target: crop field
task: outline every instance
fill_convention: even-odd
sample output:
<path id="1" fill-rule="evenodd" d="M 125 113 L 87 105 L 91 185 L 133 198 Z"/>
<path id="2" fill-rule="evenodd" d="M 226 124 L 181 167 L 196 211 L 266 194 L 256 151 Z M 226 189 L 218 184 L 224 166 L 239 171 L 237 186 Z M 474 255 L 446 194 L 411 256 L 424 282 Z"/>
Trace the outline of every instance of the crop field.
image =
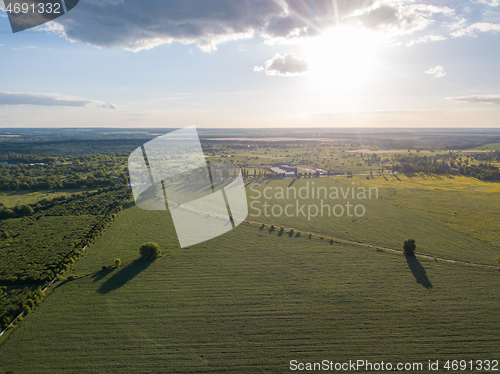
<path id="1" fill-rule="evenodd" d="M 476 179 L 461 177 L 455 185 L 438 178 L 431 179 L 386 176 L 369 179 L 363 178 L 318 178 L 270 180 L 247 184 L 247 193 L 249 200 L 249 219 L 257 221 L 356 241 L 401 249 L 404 240 L 412 238 L 417 241 L 417 253 L 463 261 L 493 264 L 500 252 L 497 246 L 499 237 L 496 228 L 499 216 L 495 202 L 499 202 L 498 184 L 481 182 Z M 471 194 L 471 189 L 481 189 Z M 351 204 L 350 213 L 347 204 Z"/>
<path id="2" fill-rule="evenodd" d="M 406 260 L 404 256 L 382 252 L 353 245 L 333 244 L 319 238 L 293 237 L 259 229 L 258 225 L 244 224 L 226 235 L 186 249 L 179 249 L 168 213 L 142 211 L 129 205 L 97 242 L 71 270 L 76 280 L 59 284 L 48 298 L 27 317 L 11 337 L 0 348 L 0 368 L 15 373 L 121 373 L 125 371 L 136 373 L 232 373 L 289 372 L 289 361 L 320 362 L 325 359 L 335 362 L 361 359 L 373 362 L 422 362 L 452 359 L 494 359 L 498 354 L 500 336 L 498 271 L 420 260 Z M 151 240 L 157 241 L 164 251 L 164 256 L 154 262 L 130 261 L 138 257 L 137 244 Z M 109 271 L 100 271 L 101 266 L 110 264 L 118 256 L 125 265 Z"/>
<path id="3" fill-rule="evenodd" d="M 75 193 L 88 192 L 94 191 L 94 189 L 69 189 L 67 190 L 57 190 L 35 191 L 37 192 L 29 191 L 18 191 L 20 190 L 12 191 L 4 191 L 0 192 L 0 201 L 7 207 L 11 208 L 17 205 L 28 204 L 34 204 L 44 199 L 52 199 L 61 197 L 66 198 L 70 196 Z"/>
<path id="4" fill-rule="evenodd" d="M 481 181 L 475 178 L 459 176 L 447 176 L 418 174 L 420 175 L 403 175 L 378 177 L 362 182 L 367 186 L 375 186 L 386 189 L 394 203 L 441 224 L 476 238 L 500 248 L 500 233 L 498 229 L 498 223 L 500 219 L 500 183 Z"/>
<path id="5" fill-rule="evenodd" d="M 500 143 L 490 143 L 492 144 L 488 144 L 475 148 L 477 150 L 487 150 L 489 151 L 496 150 L 500 151 Z"/>
<path id="6" fill-rule="evenodd" d="M 0 243 L 0 285 L 2 289 L 0 296 L 0 329 L 3 330 L 14 317 L 29 304 L 32 297 L 36 298 L 33 292 L 42 287 L 69 264 L 75 261 L 82 253 L 83 247 L 97 237 L 100 231 L 104 230 L 120 210 L 122 205 L 129 199 L 130 189 L 121 189 L 120 190 L 102 191 L 87 195 L 73 196 L 62 202 L 56 200 L 49 203 L 45 206 L 36 205 L 37 211 L 31 209 L 31 213 L 21 218 L 4 219 L 0 221 L 0 232 L 2 236 Z"/>
<path id="7" fill-rule="evenodd" d="M 169 211 L 141 211 L 131 199 L 127 163 L 128 152 L 165 131 L 78 131 L 34 132 L 29 139 L 1 140 L 6 146 L 0 152 L 0 331 L 23 310 L 28 313 L 0 338 L 0 373 L 290 373 L 290 362 L 318 363 L 324 360 L 340 363 L 359 360 L 392 363 L 422 363 L 425 373 L 428 361 L 465 360 L 500 360 L 500 264 L 500 181 L 500 157 L 494 154 L 500 135 L 403 131 L 398 133 L 343 130 L 200 130 L 204 153 L 208 162 L 232 163 L 243 170 L 249 206 L 247 221 L 220 237 L 181 250 Z M 157 242 L 164 254 L 154 261 L 140 259 L 139 248 L 145 242 Z M 190 193 L 197 189 L 194 181 L 186 188 L 173 179 L 166 196 L 175 201 L 179 192 Z M 415 239 L 416 253 L 430 256 L 407 257 L 391 249 L 402 250 L 404 240 Z M 294 178 L 283 178 L 270 170 L 278 166 L 298 175 Z M 45 293 L 40 290 L 55 276 L 57 280 Z"/>

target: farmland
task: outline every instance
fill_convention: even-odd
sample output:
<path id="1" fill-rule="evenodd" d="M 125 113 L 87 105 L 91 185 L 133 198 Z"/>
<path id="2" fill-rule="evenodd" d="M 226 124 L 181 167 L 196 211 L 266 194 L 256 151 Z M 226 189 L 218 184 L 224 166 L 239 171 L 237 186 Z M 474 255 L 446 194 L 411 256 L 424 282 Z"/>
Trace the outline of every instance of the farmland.
<path id="1" fill-rule="evenodd" d="M 247 186 L 250 207 L 249 218 L 257 221 L 335 236 L 351 240 L 396 248 L 400 248 L 404 240 L 410 237 L 417 239 L 418 252 L 430 255 L 458 260 L 493 264 L 500 252 L 496 246 L 499 234 L 492 228 L 498 220 L 498 213 L 491 202 L 498 201 L 498 184 L 491 184 L 492 191 L 477 191 L 473 195 L 466 191 L 448 191 L 444 194 L 434 194 L 414 183 L 392 177 L 390 182 L 382 177 L 368 180 L 360 178 L 320 178 L 273 180 Z M 358 188 L 364 188 L 368 191 L 370 187 L 378 188 L 378 198 L 373 194 L 372 198 L 358 199 Z M 464 193 L 469 197 L 468 204 L 457 209 L 456 200 L 462 198 Z M 340 191 L 338 198 L 330 199 L 333 188 L 349 192 L 346 199 Z M 437 188 L 442 181 L 436 178 L 430 184 L 428 179 L 414 177 Z M 365 214 L 359 217 L 353 212 L 356 205 L 363 205 Z M 333 212 L 336 205 L 342 206 L 344 213 L 337 218 Z M 478 183 L 476 179 L 461 178 L 460 182 Z M 309 189 L 309 199 L 300 198 L 299 193 L 302 188 L 302 197 Z M 345 207 L 347 203 L 352 205 L 350 216 Z M 326 188 L 328 195 L 322 189 L 318 198 L 317 188 Z M 356 193 L 352 199 L 351 188 L 355 188 Z M 342 211 L 338 208 L 335 213 L 339 216 Z M 265 199 L 264 188 L 267 194 L 271 199 Z M 476 219 L 469 219 L 478 214 L 482 215 Z M 312 198 L 313 186 L 317 194 Z M 284 191 L 284 198 L 280 198 L 280 191 Z M 266 202 L 269 206 L 266 213 L 264 206 Z M 285 210 L 286 206 L 291 206 L 286 214 Z M 461 219 L 455 214 L 458 209 Z M 287 187 L 291 196 L 287 198 Z M 330 206 L 322 209 L 322 204 Z M 439 198 L 445 199 L 443 205 Z M 359 216 L 364 211 L 359 209 Z M 456 216 L 458 221 L 453 224 Z M 464 228 L 466 221 L 469 225 Z"/>
<path id="2" fill-rule="evenodd" d="M 127 189 L 99 191 L 86 195 L 73 195 L 65 201 L 54 200 L 46 205 L 35 206 L 36 212 L 31 208 L 32 213 L 20 218 L 5 219 L 0 221 L 0 230 L 2 237 L 0 244 L 0 285 L 4 287 L 1 297 L 0 324 L 3 329 L 16 314 L 22 310 L 32 297 L 29 291 L 34 291 L 43 286 L 68 265 L 76 260 L 82 253 L 83 247 L 93 241 L 98 235 L 111 221 L 128 199 L 131 192 Z"/>
<path id="3" fill-rule="evenodd" d="M 414 362 L 497 359 L 500 343 L 499 298 L 500 218 L 500 182 L 484 180 L 485 174 L 461 175 L 459 168 L 494 168 L 500 161 L 493 152 L 471 153 L 499 141 L 500 134 L 406 132 L 402 133 L 374 132 L 361 139 L 358 133 L 321 131 L 245 130 L 200 131 L 207 161 L 232 163 L 243 169 L 249 207 L 248 221 L 222 236 L 181 250 L 169 211 L 145 211 L 136 207 L 127 186 L 127 152 L 154 137 L 152 131 L 68 132 L 47 136 L 45 131 L 19 132 L 19 138 L 1 139 L 6 146 L 0 157 L 20 163 L 0 166 L 9 183 L 0 184 L 0 311 L 0 328 L 22 310 L 31 311 L 0 339 L 0 372 L 25 373 L 221 373 L 290 372 L 290 361 L 305 362 L 368 360 L 372 362 Z M 153 262 L 139 259 L 139 245 L 150 240 L 159 244 L 164 255 Z M 288 163 L 297 168 L 296 177 L 284 178 L 269 171 L 274 163 Z M 430 257 L 407 258 L 391 249 L 401 250 L 405 239 L 416 239 L 416 252 Z M 402 166 L 425 166 L 423 173 L 391 172 Z M 42 295 L 40 289 L 63 269 L 60 279 Z M 435 173 L 428 167 L 438 165 L 445 173 Z M 47 165 L 26 165 L 46 159 Z M 453 264 L 442 259 L 461 261 Z"/>
<path id="4" fill-rule="evenodd" d="M 14 372 L 56 373 L 68 372 L 206 372 L 289 372 L 289 360 L 313 362 L 325 359 L 341 362 L 351 359 L 393 362 L 426 362 L 430 359 L 487 359 L 496 356 L 500 342 L 498 314 L 499 303 L 498 272 L 420 260 L 413 264 L 403 257 L 353 245 L 333 244 L 316 238 L 279 236 L 253 225 L 244 224 L 223 237 L 182 250 L 178 249 L 169 216 L 128 207 L 71 271 L 78 279 L 61 285 L 30 315 L 0 350 L 0 365 Z M 97 271 L 117 257 L 128 261 L 138 257 L 137 244 L 154 238 L 167 254 L 154 262 L 132 262 L 111 271 Z"/>

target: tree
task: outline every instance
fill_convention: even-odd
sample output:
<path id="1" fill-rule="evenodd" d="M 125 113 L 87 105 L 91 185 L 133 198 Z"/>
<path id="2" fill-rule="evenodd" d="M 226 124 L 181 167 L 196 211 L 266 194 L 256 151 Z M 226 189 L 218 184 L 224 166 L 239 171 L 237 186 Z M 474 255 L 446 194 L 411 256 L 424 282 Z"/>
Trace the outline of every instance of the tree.
<path id="1" fill-rule="evenodd" d="M 115 266 L 115 267 L 119 267 L 121 265 L 121 261 L 118 257 L 117 260 L 116 258 L 114 262 Z"/>
<path id="2" fill-rule="evenodd" d="M 143 243 L 140 247 L 140 251 L 141 257 L 151 260 L 155 259 L 161 256 L 161 251 L 159 245 L 155 243 L 151 242 Z"/>
<path id="3" fill-rule="evenodd" d="M 403 252 L 406 257 L 414 257 L 416 248 L 415 240 L 411 239 L 404 241 Z"/>

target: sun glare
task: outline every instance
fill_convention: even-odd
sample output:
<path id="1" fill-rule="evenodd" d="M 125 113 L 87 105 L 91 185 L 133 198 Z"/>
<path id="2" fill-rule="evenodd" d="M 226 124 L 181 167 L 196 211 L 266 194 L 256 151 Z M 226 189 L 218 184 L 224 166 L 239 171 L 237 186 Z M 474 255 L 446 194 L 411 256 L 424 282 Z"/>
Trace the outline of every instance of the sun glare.
<path id="1" fill-rule="evenodd" d="M 366 30 L 348 27 L 339 27 L 330 29 L 322 35 L 308 41 L 305 45 L 305 57 L 309 64 L 309 74 L 312 82 L 319 91 L 326 92 L 349 92 L 358 88 L 370 75 L 376 60 L 376 54 L 383 42 L 381 36 L 374 32 Z"/>

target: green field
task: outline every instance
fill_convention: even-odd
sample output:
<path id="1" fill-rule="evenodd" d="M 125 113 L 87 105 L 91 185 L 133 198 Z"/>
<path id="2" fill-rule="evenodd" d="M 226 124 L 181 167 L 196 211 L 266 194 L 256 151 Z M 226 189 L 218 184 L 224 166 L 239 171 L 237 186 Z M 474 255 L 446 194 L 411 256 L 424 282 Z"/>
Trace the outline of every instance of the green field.
<path id="1" fill-rule="evenodd" d="M 29 190 L 27 191 L 22 191 L 18 190 L 14 191 L 4 191 L 0 192 L 0 202 L 4 204 L 7 207 L 11 208 L 17 205 L 30 204 L 34 204 L 44 199 L 52 199 L 60 197 L 68 197 L 75 193 L 87 192 L 91 192 L 96 189 L 69 189 L 67 190 L 56 190 L 36 191 L 34 192 Z"/>
<path id="2" fill-rule="evenodd" d="M 352 245 L 330 244 L 325 240 L 280 236 L 246 223 L 226 235 L 186 249 L 178 249 L 168 213 L 142 211 L 133 206 L 124 210 L 101 238 L 73 268 L 72 274 L 87 276 L 58 286 L 48 298 L 28 316 L 0 349 L 0 368 L 15 373 L 211 373 L 232 372 L 236 373 L 289 372 L 289 361 L 314 362 L 326 359 L 339 362 L 362 359 L 378 362 L 426 362 L 430 359 L 497 359 L 500 337 L 498 272 L 421 260 L 407 262 L 405 257 Z M 111 271 L 91 273 L 118 257 L 125 261 L 138 258 L 137 245 L 153 239 L 169 254 L 153 262 L 137 261 Z"/>
<path id="3" fill-rule="evenodd" d="M 482 146 L 475 148 L 477 150 L 487 150 L 489 151 L 500 150 L 500 143 L 492 143 L 490 144 L 486 144 Z"/>
<path id="4" fill-rule="evenodd" d="M 460 176 L 458 166 L 485 163 L 498 166 L 499 160 L 491 155 L 460 156 L 448 149 L 498 149 L 498 137 L 459 134 L 369 134 L 365 136 L 310 130 L 296 133 L 290 130 L 206 132 L 202 144 L 207 161 L 232 163 L 247 171 L 248 221 L 223 236 L 180 250 L 169 211 L 143 211 L 129 201 L 129 189 L 87 192 L 63 189 L 65 183 L 91 187 L 126 184 L 128 152 L 157 135 L 120 132 L 87 134 L 83 132 L 75 135 L 60 132 L 63 141 L 59 146 L 36 139 L 24 145 L 26 153 L 13 154 L 14 142 L 0 152 L 9 163 L 31 163 L 42 157 L 40 150 L 50 150 L 56 162 L 44 166 L 2 165 L 5 192 L 0 192 L 2 210 L 31 203 L 33 212 L 14 209 L 0 221 L 0 314 L 11 317 L 0 321 L 4 326 L 28 304 L 33 311 L 0 338 L 0 373 L 290 373 L 290 361 L 305 362 L 367 360 L 371 362 L 418 363 L 440 360 L 442 369 L 446 360 L 500 360 L 500 266 L 494 266 L 500 259 L 500 182 L 485 182 L 484 167 L 472 177 Z M 276 162 L 290 162 L 312 177 L 317 168 L 354 177 L 252 179 L 253 172 L 264 174 Z M 390 174 L 392 163 L 402 167 L 395 155 L 416 156 L 410 166 L 417 167 L 426 155 L 433 166 L 443 160 L 450 163 L 449 174 L 406 174 Z M 152 262 L 139 259 L 139 245 L 150 240 L 160 244 L 164 256 Z M 417 253 L 432 256 L 409 258 L 386 248 L 401 250 L 405 239 L 416 239 Z M 68 266 L 40 303 L 37 289 Z M 61 189 L 37 192 L 36 177 Z M 452 263 L 431 257 L 484 264 L 488 267 Z M 345 213 L 337 217 L 331 209 L 341 206 Z M 292 196 L 307 187 L 309 197 Z M 274 142 L 270 141 L 285 136 L 299 140 Z M 235 136 L 256 140 L 223 140 Z M 330 206 L 321 216 L 321 203 Z M 263 202 L 268 203 L 268 216 L 263 211 Z M 292 206 L 290 217 L 285 214 L 286 206 Z M 176 184 L 174 192 L 186 191 Z M 74 153 L 86 149 L 97 153 Z M 61 201 L 50 201 L 62 195 Z"/>
<path id="5" fill-rule="evenodd" d="M 499 247 L 500 237 L 496 227 L 500 216 L 496 208 L 500 202 L 499 184 L 482 182 L 472 178 L 458 177 L 449 182 L 442 179 L 447 177 L 426 178 L 415 176 L 415 181 L 402 175 L 397 177 L 389 176 L 372 179 L 360 178 L 318 178 L 275 180 L 266 180 L 253 187 L 251 183 L 246 186 L 250 206 L 248 218 L 253 220 L 346 239 L 398 249 L 402 248 L 403 241 L 411 237 L 416 240 L 418 253 L 457 260 L 493 264 L 500 253 Z M 365 214 L 358 218 L 353 212 L 356 205 L 362 205 L 365 209 Z M 344 206 L 344 215 L 336 217 L 333 210 L 336 205 Z M 309 189 L 309 199 L 300 199 L 298 205 L 294 193 L 298 199 L 301 188 L 304 196 Z M 359 188 L 366 188 L 366 199 L 358 199 Z M 368 192 L 370 187 L 378 187 L 378 200 L 374 189 L 370 200 Z M 339 199 L 330 198 L 335 188 L 339 190 Z M 348 217 L 346 203 L 352 204 L 351 213 L 352 217 Z M 326 188 L 327 194 L 325 199 L 324 189 L 320 191 L 319 200 L 317 187 Z M 284 209 L 288 204 L 292 207 L 287 212 L 292 217 L 287 217 Z M 266 188 L 271 199 L 266 199 L 263 193 Z M 264 209 L 264 203 L 270 204 L 267 210 L 268 218 Z M 354 200 L 351 194 L 353 186 L 356 192 Z M 322 203 L 331 207 L 324 208 L 322 217 Z M 313 186 L 315 191 L 314 199 L 312 195 Z M 281 190 L 286 198 L 281 198 Z M 358 214 L 364 212 L 360 207 Z M 340 215 L 340 208 L 335 211 Z M 343 192 L 347 195 L 344 199 Z"/>

